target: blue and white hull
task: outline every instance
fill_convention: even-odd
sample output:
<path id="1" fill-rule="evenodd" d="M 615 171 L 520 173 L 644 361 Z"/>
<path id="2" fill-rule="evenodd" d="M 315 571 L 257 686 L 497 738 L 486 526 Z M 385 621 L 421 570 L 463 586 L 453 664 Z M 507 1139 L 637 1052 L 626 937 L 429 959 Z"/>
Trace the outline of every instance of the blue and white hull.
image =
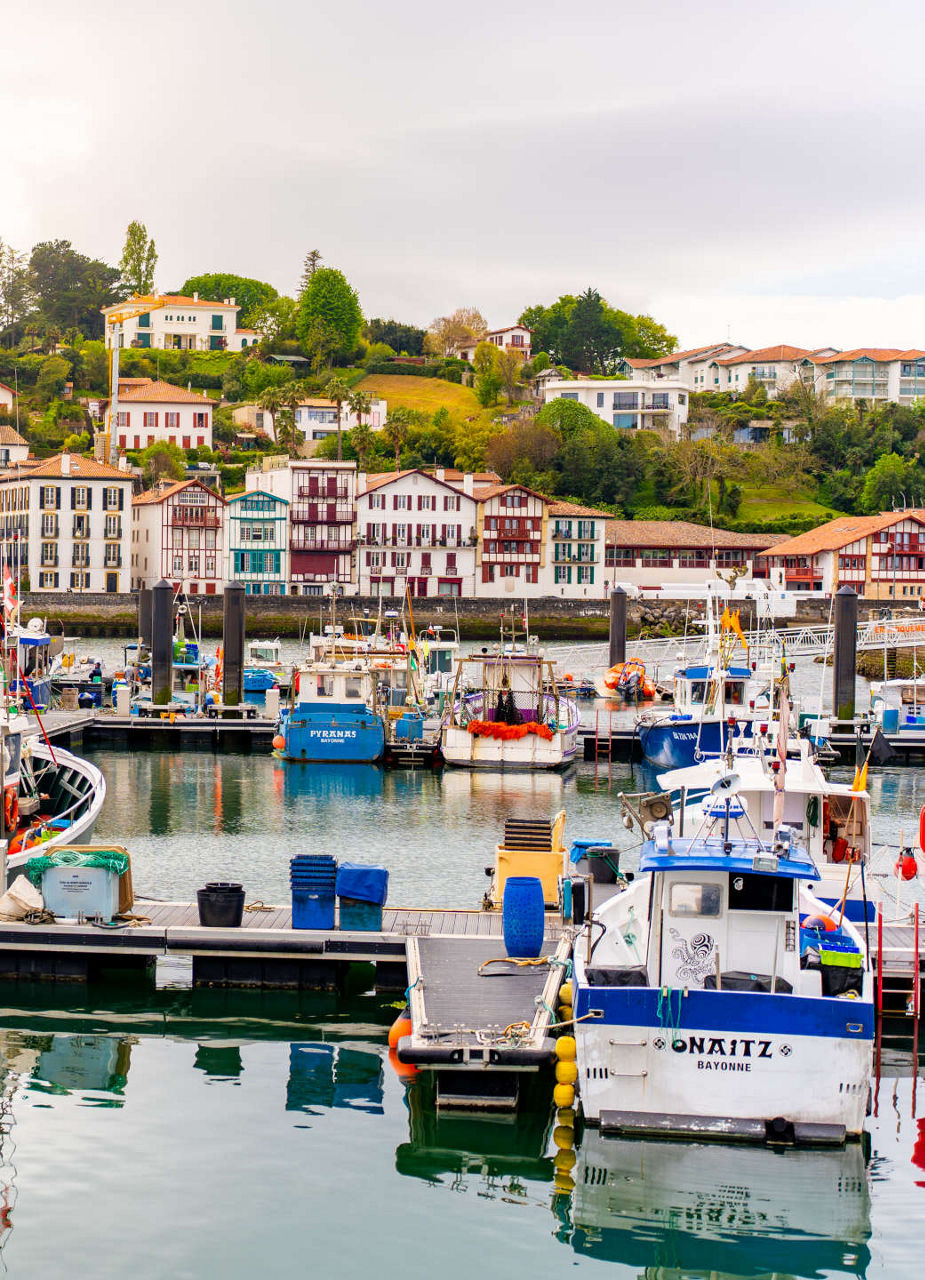
<path id="1" fill-rule="evenodd" d="M 276 677 L 273 671 L 261 668 L 245 667 L 243 674 L 243 689 L 245 693 L 265 692 L 275 687 L 277 683 Z"/>
<path id="2" fill-rule="evenodd" d="M 385 739 L 384 725 L 380 716 L 367 708 L 351 704 L 303 704 L 295 706 L 281 721 L 280 728 L 285 744 L 279 753 L 283 759 L 292 761 L 369 763 L 379 761 L 384 753 Z"/>
<path id="3" fill-rule="evenodd" d="M 666 995 L 659 989 L 581 987 L 576 993 L 575 1016 L 589 1019 L 581 1025 L 579 1062 L 582 1109 L 586 1120 L 606 1128 L 653 1134 L 697 1133 L 705 1137 L 766 1141 L 769 1124 L 779 1118 L 794 1126 L 796 1141 L 839 1141 L 862 1133 L 867 1108 L 873 1035 L 873 1004 L 867 999 L 804 998 L 796 995 L 674 989 Z"/>
<path id="4" fill-rule="evenodd" d="M 639 721 L 637 730 L 641 748 L 647 761 L 662 769 L 689 768 L 705 757 L 718 756 L 725 751 L 731 740 L 752 739 L 752 724 L 750 720 L 739 720 L 732 731 L 725 720 L 714 718 L 700 720 L 691 716 L 680 715 L 662 718 L 651 722 Z"/>

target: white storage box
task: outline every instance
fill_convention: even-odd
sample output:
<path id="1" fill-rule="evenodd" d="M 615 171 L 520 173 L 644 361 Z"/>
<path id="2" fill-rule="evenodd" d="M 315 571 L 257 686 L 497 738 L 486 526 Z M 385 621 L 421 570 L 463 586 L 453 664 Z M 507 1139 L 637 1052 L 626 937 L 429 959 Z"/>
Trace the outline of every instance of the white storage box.
<path id="1" fill-rule="evenodd" d="M 100 867 L 82 867 L 61 866 L 48 868 L 43 875 L 41 889 L 46 909 L 63 921 L 76 921 L 79 913 L 85 917 L 98 916 L 108 923 L 118 911 L 119 901 L 119 876 L 107 869 Z"/>

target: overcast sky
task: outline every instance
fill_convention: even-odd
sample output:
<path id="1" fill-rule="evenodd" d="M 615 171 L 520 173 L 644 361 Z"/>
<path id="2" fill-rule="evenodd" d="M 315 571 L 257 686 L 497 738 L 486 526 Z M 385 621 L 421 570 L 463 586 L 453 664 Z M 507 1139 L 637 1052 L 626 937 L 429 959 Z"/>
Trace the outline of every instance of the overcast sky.
<path id="1" fill-rule="evenodd" d="M 315 247 L 357 287 L 364 312 L 422 324 L 460 305 L 477 305 L 493 326 L 511 322 L 524 306 L 593 285 L 616 307 L 652 313 L 688 346 L 729 338 L 748 344 L 925 346 L 925 251 L 922 240 L 925 17 L 911 1 L 779 0 L 772 7 L 713 0 L 601 0 L 441 6 L 406 0 L 402 4 L 163 0 L 155 7 L 44 2 L 0 11 L 0 237 L 25 251 L 38 240 L 68 237 L 80 251 L 116 262 L 129 219 L 144 220 L 159 250 L 157 287 L 176 287 L 191 273 L 223 270 L 259 277 L 292 294 L 307 250 Z"/>

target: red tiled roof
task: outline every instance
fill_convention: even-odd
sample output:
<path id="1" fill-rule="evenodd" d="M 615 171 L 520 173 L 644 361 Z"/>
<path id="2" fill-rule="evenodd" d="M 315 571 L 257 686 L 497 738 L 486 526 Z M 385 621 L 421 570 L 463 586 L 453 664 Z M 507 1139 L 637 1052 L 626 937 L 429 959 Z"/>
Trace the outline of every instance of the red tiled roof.
<path id="1" fill-rule="evenodd" d="M 157 303 L 156 310 L 162 310 L 167 305 L 212 308 L 222 308 L 240 310 L 240 304 L 221 302 L 181 295 L 135 295 L 124 302 L 101 308 L 103 314 L 118 310 L 124 310 L 132 304 L 142 306 L 146 303 L 150 303 L 153 307 Z"/>
<path id="2" fill-rule="evenodd" d="M 147 491 L 133 498 L 133 506 L 149 505 L 163 502 L 182 490 L 194 485 L 201 488 L 224 504 L 226 500 L 220 495 L 197 479 L 188 480 L 173 482 L 164 485 L 160 488 Z"/>
<path id="3" fill-rule="evenodd" d="M 0 380 L 0 387 L 9 392 L 15 396 L 19 393 L 12 387 L 5 383 Z"/>
<path id="4" fill-rule="evenodd" d="M 886 362 L 903 359 L 913 360 L 925 357 L 925 352 L 917 349 L 908 349 L 860 348 L 839 352 L 833 355 L 813 356 L 813 362 L 819 364 L 834 363 L 844 361 L 853 361 L 864 358 L 877 362 Z"/>
<path id="5" fill-rule="evenodd" d="M 607 513 L 572 502 L 562 501 L 553 501 L 549 509 L 549 515 L 555 517 L 583 517 L 607 520 L 611 517 Z"/>
<path id="6" fill-rule="evenodd" d="M 468 496 L 461 491 L 457 486 L 445 479 L 441 480 L 431 471 L 420 468 L 413 468 L 383 473 L 369 473 L 366 478 L 366 489 L 359 493 L 358 497 L 410 475 L 418 474 L 427 479 L 454 493 L 464 497 Z"/>
<path id="7" fill-rule="evenodd" d="M 513 484 L 494 484 L 485 486 L 475 486 L 473 496 L 481 503 L 507 492 L 515 491 L 523 492 L 540 499 L 548 505 L 551 501 L 548 497 L 523 485 Z"/>
<path id="8" fill-rule="evenodd" d="M 66 455 L 59 454 L 30 466 L 30 475 L 42 478 L 64 478 L 118 480 L 131 482 L 132 478 L 131 472 L 123 471 L 89 457 L 73 454 Z M 69 468 L 66 474 L 62 469 L 62 458 L 65 456 L 69 457 Z"/>
<path id="9" fill-rule="evenodd" d="M 166 382 L 146 379 L 143 384 L 131 387 L 124 395 L 120 393 L 119 403 L 191 403 L 214 406 L 216 402 L 200 394 Z"/>
<path id="10" fill-rule="evenodd" d="M 867 516 L 851 516 L 841 517 L 779 543 L 773 549 L 773 556 L 807 555 L 823 551 L 833 551 L 865 538 L 904 519 L 912 518 L 925 526 L 925 510 L 894 511 Z"/>
<path id="11" fill-rule="evenodd" d="M 740 363 L 790 361 L 812 357 L 812 352 L 807 349 L 782 344 L 776 346 L 750 351 L 738 355 L 718 358 L 716 363 L 723 366 L 727 366 Z"/>
<path id="12" fill-rule="evenodd" d="M 652 367 L 664 364 L 671 364 L 700 355 L 704 355 L 712 351 L 729 348 L 736 344 L 729 342 L 719 342 L 692 349 L 677 351 L 665 356 L 647 359 L 631 359 L 627 361 L 632 367 Z"/>
<path id="13" fill-rule="evenodd" d="M 7 425 L 0 425 L 0 445 L 9 446 L 28 446 L 28 442 L 11 426 Z"/>
<path id="14" fill-rule="evenodd" d="M 721 549 L 744 548 L 767 548 L 788 540 L 786 535 L 740 533 L 721 529 L 716 529 L 685 521 L 607 520 L 606 545 L 627 546 L 682 548 L 706 546 Z"/>

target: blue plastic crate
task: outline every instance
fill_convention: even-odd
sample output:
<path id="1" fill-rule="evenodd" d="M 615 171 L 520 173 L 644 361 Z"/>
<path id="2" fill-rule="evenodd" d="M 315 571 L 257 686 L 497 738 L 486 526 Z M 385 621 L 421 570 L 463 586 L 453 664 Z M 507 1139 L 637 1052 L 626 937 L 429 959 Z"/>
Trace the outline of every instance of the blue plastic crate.
<path id="1" fill-rule="evenodd" d="M 341 930 L 364 931 L 382 931 L 383 908 L 381 904 L 372 903 L 341 897 L 340 901 L 340 916 L 339 921 Z"/>
<path id="2" fill-rule="evenodd" d="M 384 904 L 387 898 L 389 873 L 385 868 L 344 862 L 338 869 L 336 883 L 337 892 L 340 897 L 379 905 Z"/>
<path id="3" fill-rule="evenodd" d="M 335 896 L 333 890 L 327 892 L 298 888 L 292 888 L 292 928 L 297 929 L 333 929 L 335 918 Z"/>

